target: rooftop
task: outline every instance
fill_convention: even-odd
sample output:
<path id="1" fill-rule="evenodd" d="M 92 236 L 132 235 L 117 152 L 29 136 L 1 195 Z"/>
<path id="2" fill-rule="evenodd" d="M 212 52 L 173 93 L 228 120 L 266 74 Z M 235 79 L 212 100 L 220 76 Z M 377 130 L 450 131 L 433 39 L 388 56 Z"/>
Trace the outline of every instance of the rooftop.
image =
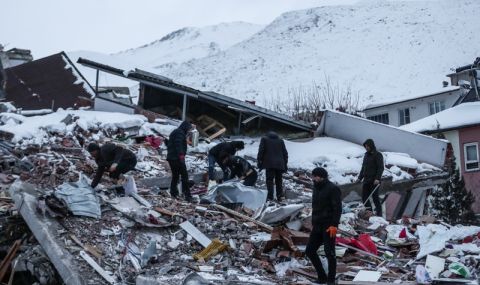
<path id="1" fill-rule="evenodd" d="M 417 132 L 431 133 L 448 130 L 461 128 L 474 125 L 480 125 L 480 102 L 472 102 L 470 103 L 464 103 L 454 107 L 411 123 L 400 127 L 400 129 Z"/>
<path id="2" fill-rule="evenodd" d="M 450 86 L 448 87 L 444 87 L 441 91 L 437 91 L 437 92 L 419 95 L 400 97 L 392 100 L 392 99 L 382 101 L 370 104 L 365 107 L 364 111 L 380 107 L 382 107 L 399 103 L 415 100 L 443 94 L 450 92 L 456 91 L 461 89 L 461 87 L 457 86 Z"/>

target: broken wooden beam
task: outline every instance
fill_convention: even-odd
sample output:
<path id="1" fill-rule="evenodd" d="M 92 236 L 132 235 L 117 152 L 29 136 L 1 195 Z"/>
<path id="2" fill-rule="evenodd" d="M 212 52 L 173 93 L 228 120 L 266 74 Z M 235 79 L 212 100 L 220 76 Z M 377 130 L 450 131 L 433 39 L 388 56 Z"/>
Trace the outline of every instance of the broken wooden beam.
<path id="1" fill-rule="evenodd" d="M 14 259 L 19 248 L 21 243 L 21 240 L 16 240 L 15 242 L 10 248 L 7 254 L 0 264 L 0 280 L 3 280 L 13 259 Z"/>
<path id="2" fill-rule="evenodd" d="M 115 284 L 116 281 L 114 277 L 112 276 L 102 268 L 84 251 L 80 251 L 80 255 L 94 270 L 110 284 Z"/>
<path id="3" fill-rule="evenodd" d="M 256 220 L 248 216 L 242 214 L 233 210 L 232 210 L 220 205 L 214 204 L 212 206 L 218 209 L 236 217 L 240 218 L 253 223 L 257 225 L 263 229 L 269 232 L 271 232 L 273 231 L 273 227 L 271 226 Z"/>

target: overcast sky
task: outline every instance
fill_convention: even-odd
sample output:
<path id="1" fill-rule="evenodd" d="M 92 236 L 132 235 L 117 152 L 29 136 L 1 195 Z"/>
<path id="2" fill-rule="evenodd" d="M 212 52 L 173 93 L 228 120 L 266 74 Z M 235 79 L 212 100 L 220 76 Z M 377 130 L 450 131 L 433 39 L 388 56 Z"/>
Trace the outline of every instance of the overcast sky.
<path id="1" fill-rule="evenodd" d="M 268 24 L 282 13 L 287 11 L 335 4 L 352 4 L 359 0 L 3 0 L 1 6 L 2 11 L 0 19 L 0 43 L 6 45 L 7 49 L 15 47 L 31 49 L 35 58 L 39 58 L 62 50 L 66 51 L 87 50 L 107 53 L 111 53 L 139 46 L 158 39 L 168 33 L 186 26 L 202 26 L 211 25 L 223 22 L 240 21 L 262 24 Z"/>

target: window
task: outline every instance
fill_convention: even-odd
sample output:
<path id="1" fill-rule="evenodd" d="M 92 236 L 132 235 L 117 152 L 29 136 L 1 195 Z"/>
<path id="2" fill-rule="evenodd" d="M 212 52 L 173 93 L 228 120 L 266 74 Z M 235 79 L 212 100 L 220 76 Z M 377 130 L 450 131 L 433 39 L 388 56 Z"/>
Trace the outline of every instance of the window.
<path id="1" fill-rule="evenodd" d="M 468 171 L 480 170 L 479 159 L 478 147 L 478 143 L 466 143 L 468 144 L 464 144 L 464 152 L 465 170 Z"/>
<path id="2" fill-rule="evenodd" d="M 381 114 L 367 117 L 367 119 L 377 122 L 389 125 L 389 118 L 388 113 L 383 113 L 385 114 Z"/>
<path id="3" fill-rule="evenodd" d="M 444 110 L 445 110 L 445 102 L 443 101 L 434 101 L 436 102 L 429 103 L 429 107 L 430 115 L 432 115 Z"/>
<path id="4" fill-rule="evenodd" d="M 399 111 L 399 121 L 400 125 L 404 125 L 410 123 L 410 115 L 409 108 L 404 109 L 400 110 Z"/>

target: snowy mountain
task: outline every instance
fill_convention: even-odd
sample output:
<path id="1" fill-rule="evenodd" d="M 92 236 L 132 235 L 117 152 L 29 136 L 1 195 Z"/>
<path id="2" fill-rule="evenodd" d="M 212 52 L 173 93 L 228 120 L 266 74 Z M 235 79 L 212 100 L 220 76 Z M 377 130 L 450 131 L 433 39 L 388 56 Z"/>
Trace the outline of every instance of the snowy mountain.
<path id="1" fill-rule="evenodd" d="M 250 37 L 254 34 L 261 30 L 265 26 L 242 22 L 232 22 L 199 28 L 187 27 L 170 33 L 159 40 L 153 42 L 143 46 L 118 53 L 112 56 L 118 58 L 146 66 L 155 67 L 166 64 L 176 64 L 185 62 L 191 60 L 213 55 L 230 47 Z"/>
<path id="2" fill-rule="evenodd" d="M 171 67 L 187 61 L 213 55 L 230 47 L 250 37 L 265 26 L 242 22 L 232 22 L 198 28 L 187 27 L 170 33 L 162 38 L 149 44 L 136 48 L 109 55 L 92 51 L 78 51 L 68 52 L 69 57 L 75 62 L 81 57 L 113 66 L 125 69 L 129 69 L 138 68 L 154 72 L 159 72 L 151 68 L 163 65 Z M 135 82 L 100 72 L 99 84 L 103 86 L 132 86 L 136 84 Z M 78 64 L 76 65 L 91 84 L 95 84 L 96 76 L 96 71 Z"/>
<path id="3" fill-rule="evenodd" d="M 157 69 L 159 73 L 187 85 L 205 90 L 210 90 L 241 99 L 253 99 L 262 105 L 268 105 L 268 101 L 289 101 L 289 90 L 308 89 L 315 85 L 324 85 L 326 77 L 334 87 L 338 84 L 340 89 L 349 85 L 354 93 L 358 92 L 362 105 L 373 101 L 427 93 L 441 89 L 442 81 L 448 79 L 444 76 L 451 72 L 451 68 L 472 62 L 480 53 L 480 34 L 478 30 L 480 23 L 480 0 L 442 0 L 423 2 L 407 2 L 365 1 L 353 6 L 330 6 L 285 13 L 262 30 L 251 37 L 225 50 L 203 58 L 196 59 L 177 65 L 163 65 Z M 150 61 L 156 62 L 158 56 Z"/>

